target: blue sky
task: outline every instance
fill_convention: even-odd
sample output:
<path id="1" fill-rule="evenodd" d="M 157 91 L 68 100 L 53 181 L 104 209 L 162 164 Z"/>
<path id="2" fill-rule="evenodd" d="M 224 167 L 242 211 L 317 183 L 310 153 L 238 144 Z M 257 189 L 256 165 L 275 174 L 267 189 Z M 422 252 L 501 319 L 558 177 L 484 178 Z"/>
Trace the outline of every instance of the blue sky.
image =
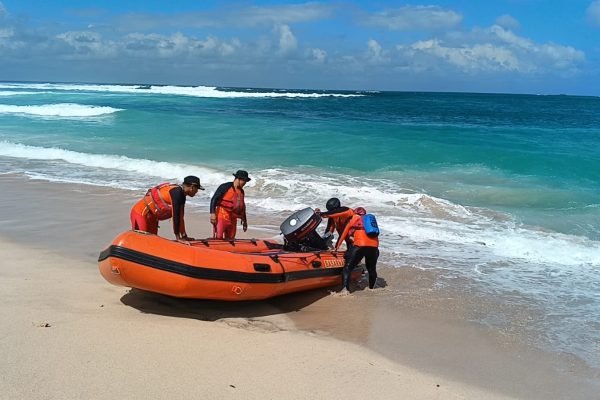
<path id="1" fill-rule="evenodd" d="M 600 95 L 600 0 L 542 0 L 368 1 L 303 2 L 291 1 L 168 1 L 0 0 L 0 80 L 123 83 L 146 83 L 219 86 L 422 91 L 450 91 Z"/>

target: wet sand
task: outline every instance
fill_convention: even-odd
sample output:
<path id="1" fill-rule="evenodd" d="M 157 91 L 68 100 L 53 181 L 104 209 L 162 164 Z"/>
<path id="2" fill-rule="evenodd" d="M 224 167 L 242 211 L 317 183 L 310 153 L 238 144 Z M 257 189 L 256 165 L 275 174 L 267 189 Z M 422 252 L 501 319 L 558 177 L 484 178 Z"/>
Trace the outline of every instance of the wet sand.
<path id="1" fill-rule="evenodd" d="M 104 188 L 33 181 L 20 176 L 0 176 L 0 249 L 3 255 L 0 270 L 0 294 L 5 301 L 0 307 L 0 350 L 7 358 L 0 370 L 0 393 L 12 399 L 29 398 L 193 398 L 200 392 L 204 398 L 228 398 L 235 394 L 248 398 L 416 398 L 462 398 L 591 399 L 599 388 L 591 372 L 577 360 L 528 348 L 514 337 L 468 322 L 474 310 L 485 310 L 479 299 L 451 289 L 437 289 L 435 274 L 403 266 L 379 267 L 382 288 L 369 291 L 361 281 L 352 295 L 344 297 L 332 295 L 327 289 L 289 295 L 261 302 L 230 303 L 179 299 L 110 285 L 98 273 L 96 262 L 99 253 L 117 233 L 129 228 L 129 209 L 140 194 Z M 188 208 L 186 222 L 190 236 L 207 237 L 210 232 L 207 214 Z M 252 231 L 252 225 L 268 222 L 249 212 L 251 229 L 239 237 L 264 237 L 264 232 Z M 162 223 L 160 234 L 172 238 L 169 221 Z M 200 193 L 200 202 L 208 203 L 208 192 Z"/>

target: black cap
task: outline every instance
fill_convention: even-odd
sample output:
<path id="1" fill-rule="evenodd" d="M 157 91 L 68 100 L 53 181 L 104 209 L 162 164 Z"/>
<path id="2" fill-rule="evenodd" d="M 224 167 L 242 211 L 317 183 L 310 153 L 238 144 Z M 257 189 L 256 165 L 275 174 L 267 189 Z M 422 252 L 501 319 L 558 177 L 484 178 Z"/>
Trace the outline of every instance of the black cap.
<path id="1" fill-rule="evenodd" d="M 244 170 L 238 170 L 233 176 L 236 178 L 241 179 L 245 181 L 249 181 L 252 179 L 248 176 L 248 172 Z"/>
<path id="2" fill-rule="evenodd" d="M 201 186 L 199 177 L 194 176 L 186 176 L 183 181 L 184 184 L 191 185 L 195 185 L 201 190 L 205 190 L 205 188 Z"/>
<path id="3" fill-rule="evenodd" d="M 341 207 L 341 203 L 339 199 L 337 198 L 331 198 L 327 201 L 326 205 L 326 209 L 329 211 L 331 211 L 337 208 Z"/>

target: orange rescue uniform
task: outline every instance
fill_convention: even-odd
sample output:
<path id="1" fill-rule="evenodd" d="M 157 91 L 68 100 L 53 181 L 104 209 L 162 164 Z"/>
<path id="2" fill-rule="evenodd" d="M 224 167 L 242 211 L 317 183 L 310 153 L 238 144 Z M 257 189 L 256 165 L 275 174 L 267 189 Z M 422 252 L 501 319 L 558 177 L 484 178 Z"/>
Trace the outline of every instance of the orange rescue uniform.
<path id="1" fill-rule="evenodd" d="M 373 289 L 376 283 L 377 277 L 376 266 L 379 255 L 379 241 L 378 237 L 372 237 L 367 235 L 364 229 L 361 215 L 354 214 L 346 226 L 342 234 L 336 244 L 336 251 L 340 246 L 342 241 L 349 237 L 353 237 L 353 245 L 348 248 L 345 259 L 345 264 L 342 272 L 343 286 L 349 291 L 350 277 L 352 271 L 364 257 L 368 274 L 369 284 L 369 288 Z"/>
<path id="2" fill-rule="evenodd" d="M 378 237 L 371 237 L 366 234 L 362 221 L 362 216 L 354 214 L 351 218 L 337 242 L 336 245 L 336 250 L 338 249 L 342 242 L 344 240 L 348 237 L 353 237 L 353 243 L 355 246 L 370 247 L 379 247 L 379 241 Z"/>
<path id="3" fill-rule="evenodd" d="M 214 237 L 221 239 L 234 239 L 237 231 L 237 219 L 240 218 L 244 223 L 246 220 L 246 209 L 243 188 L 236 189 L 230 181 L 221 185 L 217 190 L 211 200 L 211 213 L 215 212 L 217 221 L 215 228 Z"/>
<path id="4" fill-rule="evenodd" d="M 180 234 L 185 236 L 184 210 L 185 196 L 183 189 L 179 185 L 167 183 L 163 183 L 148 190 L 145 196 L 132 207 L 130 215 L 132 229 L 147 232 L 154 234 L 158 234 L 158 222 L 164 220 L 174 217 L 178 220 L 173 222 L 174 234 Z"/>

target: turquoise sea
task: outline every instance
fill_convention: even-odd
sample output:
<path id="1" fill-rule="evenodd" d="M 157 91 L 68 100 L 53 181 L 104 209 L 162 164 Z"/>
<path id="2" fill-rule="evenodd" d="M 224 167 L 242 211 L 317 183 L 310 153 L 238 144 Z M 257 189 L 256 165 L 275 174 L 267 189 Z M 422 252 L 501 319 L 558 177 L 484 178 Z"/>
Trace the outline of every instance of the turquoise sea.
<path id="1" fill-rule="evenodd" d="M 31 178 L 111 187 L 140 192 L 164 180 L 180 181 L 185 175 L 197 174 L 208 192 L 192 200 L 190 206 L 206 212 L 210 193 L 237 169 L 247 169 L 253 179 L 247 186 L 250 224 L 254 215 L 281 220 L 292 211 L 309 206 L 323 208 L 328 197 L 338 196 L 346 206 L 363 206 L 378 217 L 382 231 L 382 262 L 401 268 L 405 266 L 439 271 L 441 285 L 461 283 L 513 306 L 536 310 L 535 317 L 524 326 L 539 347 L 576 355 L 595 367 L 600 367 L 600 98 L 592 97 L 491 94 L 328 91 L 133 85 L 0 82 L 0 174 L 22 174 Z M 492 327 L 511 324 L 510 316 L 490 314 L 477 321 Z M 273 235 L 277 224 L 262 227 Z"/>

